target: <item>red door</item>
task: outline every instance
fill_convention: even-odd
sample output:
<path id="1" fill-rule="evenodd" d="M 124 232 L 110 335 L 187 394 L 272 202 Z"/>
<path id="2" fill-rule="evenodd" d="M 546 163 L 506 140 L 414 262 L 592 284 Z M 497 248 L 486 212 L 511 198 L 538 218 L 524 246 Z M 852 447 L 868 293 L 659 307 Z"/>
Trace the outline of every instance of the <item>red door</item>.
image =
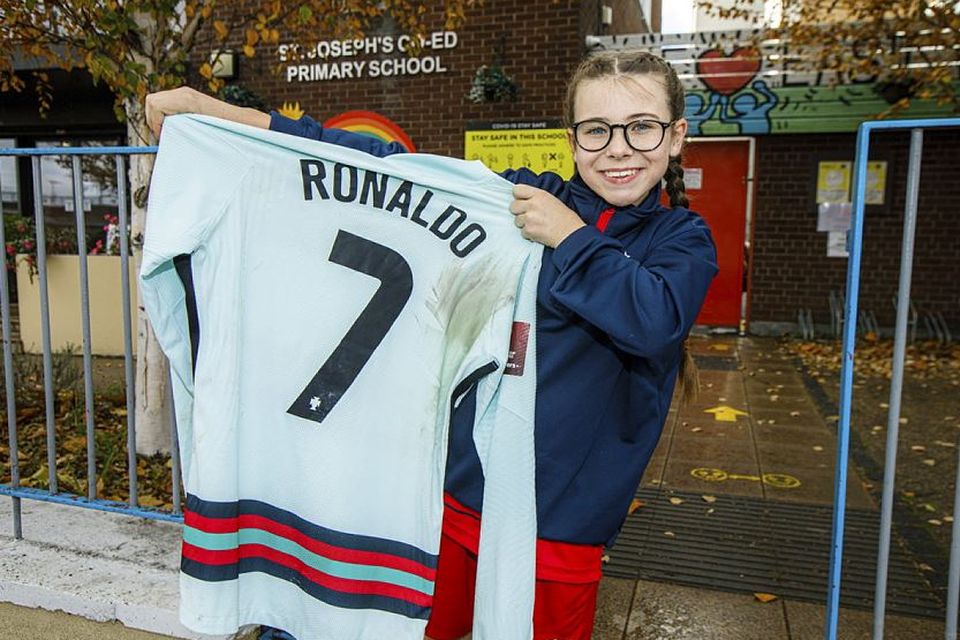
<path id="1" fill-rule="evenodd" d="M 752 139 L 698 139 L 687 145 L 682 156 L 690 208 L 703 216 L 711 229 L 718 253 L 719 272 L 709 290 L 696 324 L 740 328 L 743 319 L 745 330 L 747 289 L 745 278 L 745 244 L 752 186 L 751 167 Z"/>

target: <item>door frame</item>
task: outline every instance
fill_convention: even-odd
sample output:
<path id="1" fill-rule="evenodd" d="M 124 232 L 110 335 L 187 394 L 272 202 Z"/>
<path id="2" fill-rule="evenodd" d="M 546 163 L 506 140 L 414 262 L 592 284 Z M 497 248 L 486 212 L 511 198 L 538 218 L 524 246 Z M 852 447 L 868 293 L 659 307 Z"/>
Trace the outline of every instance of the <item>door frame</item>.
<path id="1" fill-rule="evenodd" d="M 754 220 L 754 211 L 756 199 L 756 136 L 725 136 L 721 137 L 696 137 L 687 139 L 686 144 L 734 142 L 748 142 L 748 163 L 747 174 L 744 178 L 746 185 L 746 191 L 744 241 L 744 270 L 741 287 L 740 316 L 737 332 L 741 336 L 746 335 L 749 326 L 750 310 L 752 291 L 752 283 Z"/>

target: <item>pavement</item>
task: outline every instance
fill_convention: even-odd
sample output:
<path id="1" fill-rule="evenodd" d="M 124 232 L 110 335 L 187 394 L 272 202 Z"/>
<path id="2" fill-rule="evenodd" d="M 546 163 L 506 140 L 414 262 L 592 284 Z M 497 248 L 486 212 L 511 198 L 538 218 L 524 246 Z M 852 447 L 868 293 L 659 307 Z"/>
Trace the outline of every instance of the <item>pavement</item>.
<path id="1" fill-rule="evenodd" d="M 697 401 L 671 409 L 661 440 L 642 483 L 642 489 L 719 497 L 740 496 L 777 504 L 832 505 L 836 443 L 833 425 L 811 394 L 793 360 L 778 351 L 772 339 L 729 336 L 693 336 L 688 345 L 700 365 L 701 391 Z M 178 526 L 171 524 L 23 500 L 24 540 L 12 540 L 10 500 L 0 500 L 0 603 L 0 628 L 4 638 L 89 639 L 202 638 L 181 628 L 176 620 Z M 662 580 L 605 577 L 601 583 L 594 637 L 598 640 L 809 640 L 824 638 L 825 608 L 822 603 L 774 593 L 771 601 L 763 602 L 752 593 L 714 587 L 682 585 Z M 885 638 L 917 640 L 944 638 L 943 619 L 890 615 L 885 620 Z M 841 609 L 838 636 L 841 640 L 872 639 L 872 610 Z M 878 509 L 851 465 L 847 496 L 849 508 Z"/>

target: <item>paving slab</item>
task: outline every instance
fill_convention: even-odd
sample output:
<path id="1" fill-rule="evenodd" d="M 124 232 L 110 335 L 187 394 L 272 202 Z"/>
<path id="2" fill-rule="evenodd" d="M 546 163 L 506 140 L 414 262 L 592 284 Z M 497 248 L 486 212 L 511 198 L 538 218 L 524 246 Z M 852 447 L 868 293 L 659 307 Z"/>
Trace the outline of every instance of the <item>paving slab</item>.
<path id="1" fill-rule="evenodd" d="M 826 607 L 822 605 L 793 601 L 785 601 L 785 616 L 789 626 L 791 640 L 823 640 L 826 617 Z M 944 636 L 944 621 L 931 619 L 902 616 L 887 616 L 884 622 L 884 637 L 893 640 L 942 640 Z M 841 609 L 838 616 L 837 636 L 839 640 L 872 640 L 873 613 L 868 611 Z"/>
<path id="2" fill-rule="evenodd" d="M 635 580 L 608 577 L 602 580 L 599 589 L 595 622 L 592 637 L 596 640 L 621 640 L 626 630 L 636 586 Z"/>
<path id="3" fill-rule="evenodd" d="M 761 603 L 751 595 L 727 593 L 638 580 L 626 630 L 625 640 L 788 640 L 788 635 L 782 602 Z"/>

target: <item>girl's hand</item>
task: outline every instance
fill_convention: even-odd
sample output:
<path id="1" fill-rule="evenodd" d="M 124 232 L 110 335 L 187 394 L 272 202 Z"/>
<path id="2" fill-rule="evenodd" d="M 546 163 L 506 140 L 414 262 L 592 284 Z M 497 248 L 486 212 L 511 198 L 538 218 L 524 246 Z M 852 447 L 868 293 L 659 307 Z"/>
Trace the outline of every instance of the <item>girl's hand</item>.
<path id="1" fill-rule="evenodd" d="M 198 113 L 200 99 L 203 95 L 188 87 L 180 87 L 175 89 L 148 94 L 146 98 L 146 118 L 147 124 L 155 136 L 159 139 L 163 121 L 166 116 L 182 113 Z"/>
<path id="2" fill-rule="evenodd" d="M 514 199 L 509 209 L 515 216 L 515 223 L 521 230 L 523 237 L 543 244 L 549 247 L 554 248 L 573 232 L 586 225 L 577 214 L 548 192 L 529 185 L 518 184 L 513 187 Z"/>

